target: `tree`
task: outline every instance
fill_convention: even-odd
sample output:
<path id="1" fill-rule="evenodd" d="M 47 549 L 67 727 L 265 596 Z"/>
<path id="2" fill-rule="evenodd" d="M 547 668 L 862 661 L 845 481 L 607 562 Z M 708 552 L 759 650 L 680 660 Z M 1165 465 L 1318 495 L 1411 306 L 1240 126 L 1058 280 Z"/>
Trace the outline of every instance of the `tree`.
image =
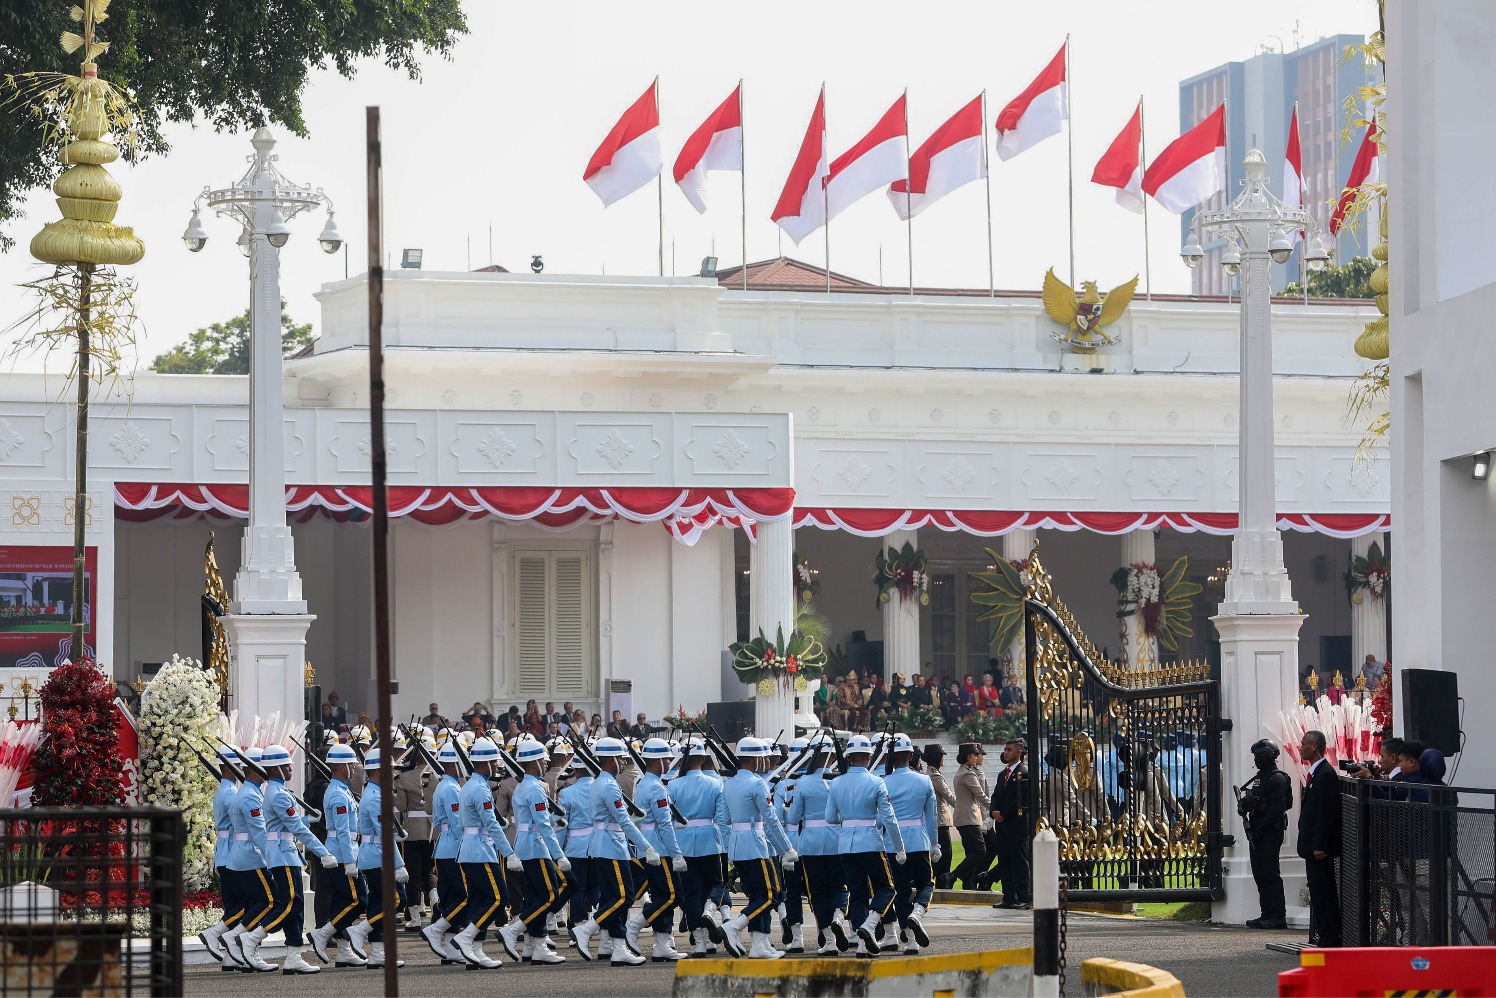
<path id="1" fill-rule="evenodd" d="M 295 3 L 247 3 L 242 0 L 130 0 L 116 5 L 109 22 L 109 58 L 100 75 L 131 96 L 140 115 L 140 132 L 132 137 L 138 154 L 167 152 L 161 129 L 166 122 L 190 122 L 201 116 L 217 130 L 248 128 L 273 122 L 305 137 L 301 95 L 313 70 L 332 67 L 345 77 L 353 77 L 358 58 L 376 58 L 419 79 L 419 50 L 449 57 L 456 39 L 467 31 L 460 0 L 301 0 Z M 56 158 L 38 159 L 37 150 L 45 145 L 44 124 L 19 99 L 0 102 L 0 227 L 17 217 L 25 193 L 54 179 L 59 165 Z M 0 4 L 0 77 L 68 69 L 66 56 L 58 50 L 58 13 L 67 9 L 60 0 L 27 0 Z M 8 249 L 13 239 L 0 233 L 0 250 Z"/>
<path id="2" fill-rule="evenodd" d="M 171 374 L 249 374 L 249 344 L 250 314 L 248 309 L 243 313 L 226 321 L 198 329 L 183 343 L 156 357 L 151 366 L 155 372 Z M 286 309 L 286 302 L 281 301 L 282 351 L 284 356 L 291 356 L 313 341 L 311 323 L 296 325 Z"/>
<path id="3" fill-rule="evenodd" d="M 1369 299 L 1375 297 L 1367 282 L 1379 263 L 1370 257 L 1355 257 L 1343 265 L 1328 264 L 1320 270 L 1310 274 L 1308 285 L 1309 296 L 1316 298 L 1354 298 Z M 1304 285 L 1300 282 L 1291 282 L 1283 289 L 1283 297 L 1301 297 L 1304 293 Z"/>

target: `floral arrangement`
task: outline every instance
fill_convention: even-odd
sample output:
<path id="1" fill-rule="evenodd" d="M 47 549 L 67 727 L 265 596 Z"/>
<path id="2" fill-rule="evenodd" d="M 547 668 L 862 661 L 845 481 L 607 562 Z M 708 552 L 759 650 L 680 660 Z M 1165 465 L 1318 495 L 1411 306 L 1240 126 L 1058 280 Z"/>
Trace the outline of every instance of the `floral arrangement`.
<path id="1" fill-rule="evenodd" d="M 1388 661 L 1382 679 L 1373 692 L 1371 699 L 1371 712 L 1378 730 L 1385 736 L 1390 735 L 1393 725 L 1393 687 L 1391 679 L 1392 667 Z"/>
<path id="2" fill-rule="evenodd" d="M 811 568 L 809 558 L 796 552 L 793 557 L 793 583 L 802 601 L 808 603 L 817 595 L 820 589 L 819 571 Z"/>
<path id="3" fill-rule="evenodd" d="M 186 847 L 183 857 L 184 886 L 189 892 L 207 887 L 213 875 L 212 797 L 215 787 L 194 756 L 193 746 L 210 741 L 218 713 L 218 693 L 207 672 L 195 661 L 174 655 L 143 690 L 138 718 L 142 768 L 141 803 L 182 810 L 186 829 Z"/>
<path id="4" fill-rule="evenodd" d="M 757 638 L 733 644 L 729 649 L 733 656 L 733 667 L 740 681 L 755 686 L 759 695 L 770 696 L 781 683 L 797 694 L 806 692 L 810 680 L 821 679 L 827 659 L 824 647 L 814 638 L 794 629 L 786 640 L 782 627 L 777 630 L 776 640 L 770 641 L 760 628 Z"/>
<path id="5" fill-rule="evenodd" d="M 677 713 L 664 717 L 664 723 L 671 728 L 678 730 L 688 730 L 694 727 L 701 730 L 705 729 L 708 723 L 708 714 L 704 709 L 694 714 L 688 714 L 683 705 L 678 705 Z"/>
<path id="6" fill-rule="evenodd" d="M 13 807 L 17 785 L 22 775 L 27 771 L 38 748 L 46 736 L 41 725 L 35 723 L 20 725 L 13 721 L 7 721 L 0 725 L 0 807 Z"/>
<path id="7" fill-rule="evenodd" d="M 1370 545 L 1365 556 L 1352 555 L 1344 577 L 1347 593 L 1352 603 L 1361 603 L 1367 591 L 1375 599 L 1384 599 L 1390 585 L 1390 555 L 1374 540 Z"/>
<path id="8" fill-rule="evenodd" d="M 115 686 L 88 657 L 55 668 L 39 693 L 46 739 L 36 753 L 33 804 L 38 807 L 59 806 L 82 807 L 119 806 L 123 800 L 121 760 L 117 757 L 118 733 L 115 724 Z"/>
<path id="9" fill-rule="evenodd" d="M 1284 752 L 1292 762 L 1301 781 L 1308 777 L 1308 766 L 1300 759 L 1299 748 L 1303 734 L 1310 730 L 1320 730 L 1326 737 L 1326 760 L 1334 767 L 1341 761 L 1362 761 L 1374 758 L 1379 749 L 1383 729 L 1375 717 L 1373 705 L 1357 703 L 1349 698 L 1343 698 L 1340 703 L 1333 703 L 1328 695 L 1321 695 L 1314 705 L 1299 705 L 1279 714 L 1276 726 L 1271 732 L 1281 744 Z"/>
<path id="10" fill-rule="evenodd" d="M 980 744 L 1004 744 L 1008 739 L 1021 736 L 1023 732 L 1019 714 L 1010 715 L 1005 713 L 995 717 L 983 713 L 977 712 L 959 721 L 949 729 L 949 734 L 960 743 L 974 742 Z"/>
<path id="11" fill-rule="evenodd" d="M 1149 638 L 1156 638 L 1161 646 L 1170 651 L 1177 651 L 1179 641 L 1195 634 L 1190 620 L 1194 596 L 1202 592 L 1202 585 L 1184 579 L 1188 566 L 1188 558 L 1181 555 L 1162 575 L 1154 563 L 1133 563 L 1115 570 L 1110 580 L 1119 593 L 1117 617 L 1123 618 L 1137 614 L 1141 618 L 1143 634 Z"/>
<path id="12" fill-rule="evenodd" d="M 903 732 L 913 737 L 928 737 L 944 727 L 944 717 L 938 709 L 921 705 L 911 705 L 907 711 L 890 713 L 876 723 L 880 724 L 893 723 L 895 731 Z"/>
<path id="13" fill-rule="evenodd" d="M 876 605 L 890 603 L 892 590 L 897 590 L 901 603 L 917 596 L 920 605 L 928 605 L 929 578 L 926 559 L 922 551 L 916 550 L 910 542 L 905 542 L 901 549 L 890 547 L 877 553 L 873 569 L 872 580 L 878 591 Z"/>

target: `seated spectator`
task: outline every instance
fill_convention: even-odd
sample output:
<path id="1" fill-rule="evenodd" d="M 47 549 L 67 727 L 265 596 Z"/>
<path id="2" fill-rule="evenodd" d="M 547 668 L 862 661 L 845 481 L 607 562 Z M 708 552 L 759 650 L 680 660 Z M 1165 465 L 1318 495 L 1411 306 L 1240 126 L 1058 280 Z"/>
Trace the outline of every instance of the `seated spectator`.
<path id="1" fill-rule="evenodd" d="M 504 740 L 506 743 L 513 739 L 517 739 L 522 735 L 523 731 L 519 723 L 512 720 L 508 722 L 504 735 Z"/>
<path id="2" fill-rule="evenodd" d="M 429 727 L 437 727 L 437 728 L 449 726 L 448 720 L 440 714 L 438 703 L 434 702 L 429 704 L 429 714 L 422 718 L 420 723 Z"/>
<path id="3" fill-rule="evenodd" d="M 958 682 L 951 682 L 942 697 L 941 709 L 947 725 L 953 725 L 971 714 L 974 709 L 972 694 L 964 690 Z"/>
<path id="4" fill-rule="evenodd" d="M 1024 688 L 1016 683 L 1016 677 L 1009 676 L 1007 685 L 1003 687 L 999 694 L 999 704 L 1003 710 L 1015 710 L 1023 708 L 1026 702 Z"/>
<path id="5" fill-rule="evenodd" d="M 528 704 L 521 728 L 524 731 L 538 738 L 542 737 L 546 731 L 546 725 L 534 700 Z"/>
<path id="6" fill-rule="evenodd" d="M 845 726 L 850 730 L 867 730 L 870 715 L 868 707 L 864 700 L 859 675 L 855 672 L 848 672 L 838 690 L 838 705 L 842 710 Z"/>
<path id="7" fill-rule="evenodd" d="M 865 700 L 869 715 L 876 717 L 882 713 L 888 702 L 889 687 L 887 687 L 881 677 L 872 677 Z"/>
<path id="8" fill-rule="evenodd" d="M 588 738 L 604 737 L 607 733 L 607 726 L 604 725 L 601 714 L 593 713 L 588 728 Z M 614 714 L 620 714 L 615 711 Z"/>
<path id="9" fill-rule="evenodd" d="M 570 725 L 571 730 L 578 738 L 584 738 L 589 737 L 590 732 L 588 723 L 585 714 L 582 710 L 579 709 L 572 711 Z"/>
<path id="10" fill-rule="evenodd" d="M 328 697 L 328 703 L 332 709 L 332 723 L 339 726 L 344 726 L 348 724 L 347 717 L 346 708 L 341 704 L 338 692 L 335 690 L 329 692 Z"/>
<path id="11" fill-rule="evenodd" d="M 542 720 L 548 727 L 551 723 L 560 721 L 564 718 L 557 711 L 553 702 L 547 702 L 542 713 Z"/>
<path id="12" fill-rule="evenodd" d="M 978 686 L 971 674 L 966 674 L 963 679 L 962 688 L 965 693 L 972 698 L 973 705 L 975 702 L 975 697 Z"/>
<path id="13" fill-rule="evenodd" d="M 931 686 L 933 680 L 928 676 L 921 676 L 916 678 L 910 689 L 909 700 L 911 707 L 931 708 L 936 705 L 934 701 L 937 693 Z"/>
<path id="14" fill-rule="evenodd" d="M 887 695 L 887 702 L 897 710 L 906 711 L 910 702 L 910 694 L 911 690 L 907 679 L 904 675 L 895 673 L 893 677 L 893 683 Z"/>
<path id="15" fill-rule="evenodd" d="M 635 723 L 630 729 L 629 734 L 631 738 L 642 741 L 648 739 L 651 735 L 644 711 L 637 714 Z"/>
<path id="16" fill-rule="evenodd" d="M 471 708 L 462 714 L 462 722 L 471 726 L 476 721 L 481 721 L 487 727 L 491 727 L 495 719 L 486 705 L 480 701 L 474 703 Z"/>
<path id="17" fill-rule="evenodd" d="M 992 673 L 985 673 L 983 685 L 976 690 L 974 700 L 976 709 L 996 718 L 1001 708 L 1000 700 L 1001 692 L 994 684 Z"/>
<path id="18" fill-rule="evenodd" d="M 620 710 L 612 710 L 611 718 L 607 725 L 607 736 L 626 740 L 629 736 L 629 724 Z"/>

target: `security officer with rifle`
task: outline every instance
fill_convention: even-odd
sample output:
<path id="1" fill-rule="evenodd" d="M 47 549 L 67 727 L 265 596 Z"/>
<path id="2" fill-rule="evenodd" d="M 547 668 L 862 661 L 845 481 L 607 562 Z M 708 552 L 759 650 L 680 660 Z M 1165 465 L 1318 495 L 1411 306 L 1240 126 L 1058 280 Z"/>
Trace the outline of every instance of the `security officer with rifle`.
<path id="1" fill-rule="evenodd" d="M 1246 921 L 1248 927 L 1263 929 L 1283 929 L 1287 928 L 1284 886 L 1280 873 L 1279 858 L 1288 822 L 1287 812 L 1292 807 L 1292 779 L 1277 768 L 1278 746 L 1270 739 L 1260 739 L 1251 748 L 1257 771 L 1236 793 L 1238 814 L 1243 818 L 1248 844 L 1251 870 L 1259 895 L 1260 917 Z"/>

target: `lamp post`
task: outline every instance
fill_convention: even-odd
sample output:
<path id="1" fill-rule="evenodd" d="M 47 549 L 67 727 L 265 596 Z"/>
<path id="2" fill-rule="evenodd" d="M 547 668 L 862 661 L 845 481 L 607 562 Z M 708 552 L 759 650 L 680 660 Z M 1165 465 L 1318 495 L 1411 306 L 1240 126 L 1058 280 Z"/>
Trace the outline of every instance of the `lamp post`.
<path id="1" fill-rule="evenodd" d="M 1226 238 L 1221 264 L 1228 274 L 1241 277 L 1240 311 L 1239 520 L 1232 544 L 1232 561 L 1218 615 L 1212 618 L 1221 637 L 1221 696 L 1223 716 L 1231 720 L 1231 730 L 1222 736 L 1221 770 L 1224 786 L 1241 786 L 1254 770 L 1247 747 L 1266 732 L 1279 713 L 1295 703 L 1298 684 L 1298 633 L 1304 619 L 1292 595 L 1277 520 L 1275 488 L 1270 262 L 1286 262 L 1294 249 L 1288 233 L 1309 227 L 1309 212 L 1285 205 L 1268 190 L 1263 153 L 1254 148 L 1244 158 L 1246 178 L 1242 192 L 1223 209 L 1197 213 L 1198 229 Z M 1239 924 L 1258 911 L 1248 860 L 1244 830 L 1233 808 L 1222 808 L 1227 835 L 1234 835 L 1235 845 L 1225 849 L 1223 861 L 1225 899 L 1214 905 L 1214 918 Z M 1284 868 L 1289 899 L 1297 896 L 1303 868 L 1290 857 Z M 1329 256 L 1314 235 L 1306 248 L 1306 266 L 1317 270 Z M 1197 236 L 1192 234 L 1180 253 L 1188 266 L 1197 267 L 1204 256 Z"/>
<path id="2" fill-rule="evenodd" d="M 289 220 L 304 211 L 324 205 L 329 212 L 318 242 L 325 253 L 336 253 L 342 244 L 327 195 L 322 190 L 292 183 L 276 167 L 275 140 L 267 127 L 254 132 L 249 168 L 239 180 L 223 188 L 204 188 L 195 201 L 191 218 L 182 238 L 188 251 L 200 252 L 209 238 L 200 218 L 203 205 L 241 224 L 238 246 L 250 260 L 250 307 L 249 522 L 241 544 L 241 565 L 235 577 L 227 621 L 233 648 L 232 696 L 245 719 L 280 711 L 283 718 L 296 718 L 303 712 L 302 677 L 306 630 L 314 617 L 308 615 L 285 509 L 284 409 L 279 254 L 290 238 Z"/>

